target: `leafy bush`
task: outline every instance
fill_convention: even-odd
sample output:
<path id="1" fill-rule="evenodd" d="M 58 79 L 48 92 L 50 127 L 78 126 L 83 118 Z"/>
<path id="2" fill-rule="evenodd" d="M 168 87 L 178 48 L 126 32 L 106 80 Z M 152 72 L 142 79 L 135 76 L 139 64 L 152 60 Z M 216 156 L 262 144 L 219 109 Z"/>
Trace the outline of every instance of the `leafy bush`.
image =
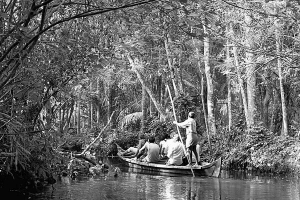
<path id="1" fill-rule="evenodd" d="M 216 141 L 217 146 L 220 148 L 219 152 L 223 152 L 223 167 L 231 169 L 237 169 L 248 170 L 246 169 L 258 170 L 262 172 L 283 173 L 298 172 L 300 168 L 300 159 L 299 155 L 300 151 L 299 144 L 300 142 L 294 138 L 290 137 L 284 137 L 278 136 L 274 134 L 262 127 L 258 126 L 249 131 L 249 133 L 227 132 L 225 134 L 229 135 L 230 140 L 222 140 L 222 136 L 218 136 L 212 139 Z M 219 150 L 215 150 L 214 154 L 215 156 Z"/>
<path id="2" fill-rule="evenodd" d="M 161 121 L 157 118 L 149 118 L 147 121 L 147 127 L 145 131 L 147 133 L 149 133 L 156 136 L 157 138 L 162 139 L 165 134 L 170 135 L 174 131 L 176 131 L 175 127 L 171 121 Z"/>

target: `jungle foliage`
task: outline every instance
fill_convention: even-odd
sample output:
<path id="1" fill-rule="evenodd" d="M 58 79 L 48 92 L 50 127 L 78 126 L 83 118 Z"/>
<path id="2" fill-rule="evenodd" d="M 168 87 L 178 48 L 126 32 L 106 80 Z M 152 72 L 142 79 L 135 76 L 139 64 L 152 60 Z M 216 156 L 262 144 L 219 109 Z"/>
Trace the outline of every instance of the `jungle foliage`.
<path id="1" fill-rule="evenodd" d="M 0 176 L 5 178 L 5 182 L 1 182 L 0 189 L 6 189 L 10 186 L 14 189 L 21 190 L 29 186 L 33 189 L 48 182 L 56 172 L 55 167 L 68 164 L 74 152 L 80 153 L 93 142 L 88 151 L 96 153 L 97 157 L 115 154 L 114 142 L 124 147 L 135 145 L 141 132 L 161 138 L 165 134 L 170 134 L 177 131 L 173 124 L 174 115 L 170 100 L 171 94 L 175 104 L 175 114 L 178 121 L 183 121 L 190 110 L 196 112 L 197 130 L 201 139 L 202 159 L 210 161 L 222 155 L 224 168 L 252 169 L 273 172 L 299 172 L 299 118 L 300 114 L 299 83 L 299 2 L 291 0 L 283 1 L 238 1 L 210 0 L 206 1 L 190 0 L 136 0 L 112 1 L 102 0 L 3 0 L 0 3 Z M 20 177 L 18 186 L 6 183 L 15 181 Z"/>

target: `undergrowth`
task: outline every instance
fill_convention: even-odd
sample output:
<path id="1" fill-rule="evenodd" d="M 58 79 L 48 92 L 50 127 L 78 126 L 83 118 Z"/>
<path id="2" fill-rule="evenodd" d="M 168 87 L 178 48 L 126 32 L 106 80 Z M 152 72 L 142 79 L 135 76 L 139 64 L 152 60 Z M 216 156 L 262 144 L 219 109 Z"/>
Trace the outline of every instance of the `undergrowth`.
<path id="1" fill-rule="evenodd" d="M 296 174 L 300 172 L 300 142 L 295 137 L 285 137 L 279 136 L 261 127 L 255 127 L 247 133 L 234 130 L 230 132 L 224 131 L 219 135 L 213 136 L 210 138 L 211 148 L 209 146 L 208 137 L 204 138 L 202 142 L 202 154 L 208 155 L 210 154 L 214 159 L 222 155 L 223 161 L 223 168 L 233 170 L 254 170 L 262 172 L 279 173 L 283 174 L 290 173 L 294 173 Z M 212 153 L 208 152 L 211 149 Z"/>

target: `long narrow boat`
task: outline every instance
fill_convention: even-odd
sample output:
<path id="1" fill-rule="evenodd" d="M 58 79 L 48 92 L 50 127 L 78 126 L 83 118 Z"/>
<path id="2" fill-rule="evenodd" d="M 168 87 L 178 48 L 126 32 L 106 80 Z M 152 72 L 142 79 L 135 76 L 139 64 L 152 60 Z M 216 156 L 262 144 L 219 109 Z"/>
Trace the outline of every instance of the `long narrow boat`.
<path id="1" fill-rule="evenodd" d="M 192 166 L 192 170 L 190 166 L 172 166 L 164 165 L 166 161 L 162 161 L 157 163 L 148 163 L 136 160 L 137 159 L 122 156 L 121 154 L 124 150 L 119 147 L 118 145 L 118 157 L 130 168 L 132 172 L 147 172 L 164 175 L 165 174 L 189 175 L 193 175 L 198 176 L 219 177 L 221 169 L 221 161 L 222 163 L 221 157 L 211 163 L 204 163 L 200 166 Z M 192 172 L 193 169 L 193 174 Z"/>

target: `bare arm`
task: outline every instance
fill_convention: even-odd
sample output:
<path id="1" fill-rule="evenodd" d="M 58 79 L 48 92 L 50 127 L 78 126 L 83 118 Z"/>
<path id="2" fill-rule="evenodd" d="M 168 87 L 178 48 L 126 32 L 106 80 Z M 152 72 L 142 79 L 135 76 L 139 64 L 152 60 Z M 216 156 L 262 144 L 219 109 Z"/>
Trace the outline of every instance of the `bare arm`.
<path id="1" fill-rule="evenodd" d="M 180 127 L 185 128 L 189 126 L 190 124 L 191 123 L 187 120 L 186 120 L 183 122 L 179 123 L 175 121 L 173 123 Z"/>

